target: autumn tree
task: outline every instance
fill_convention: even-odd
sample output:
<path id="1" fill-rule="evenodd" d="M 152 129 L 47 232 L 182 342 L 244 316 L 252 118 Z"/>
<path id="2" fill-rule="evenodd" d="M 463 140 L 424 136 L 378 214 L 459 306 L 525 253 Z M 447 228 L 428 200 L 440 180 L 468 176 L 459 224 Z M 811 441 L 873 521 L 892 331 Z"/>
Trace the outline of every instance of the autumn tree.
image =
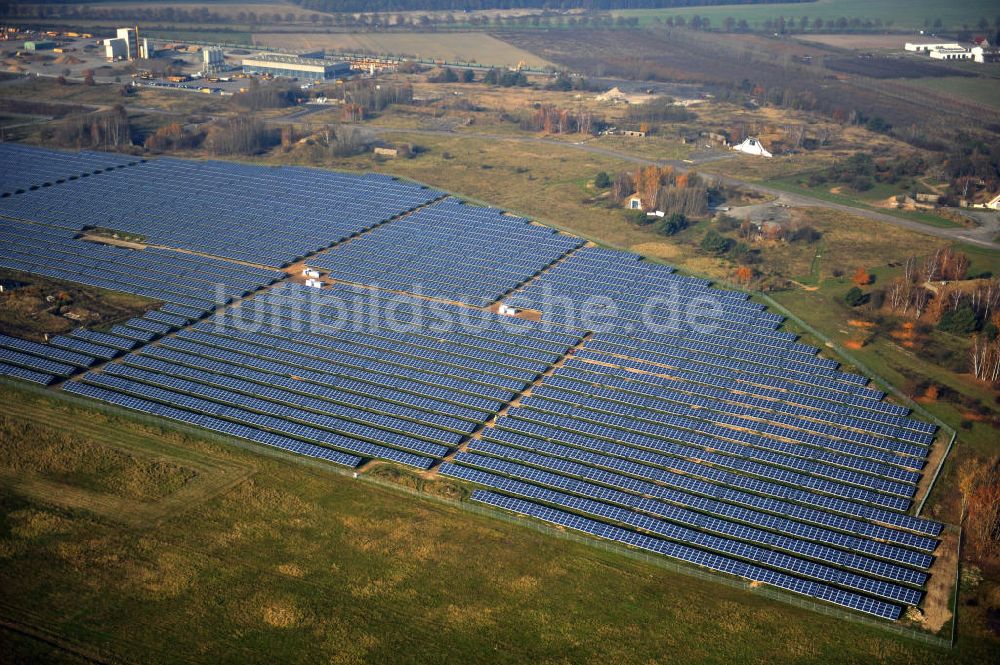
<path id="1" fill-rule="evenodd" d="M 970 355 L 970 364 L 973 374 L 977 380 L 989 383 L 995 383 L 1000 381 L 1000 337 L 989 338 L 987 334 L 982 333 L 973 335 L 969 351 Z"/>
<path id="2" fill-rule="evenodd" d="M 871 277 L 864 267 L 858 267 L 852 277 L 854 284 L 860 287 L 871 283 Z"/>
<path id="3" fill-rule="evenodd" d="M 959 468 L 958 483 L 962 497 L 964 534 L 974 553 L 981 559 L 988 559 L 1000 553 L 1000 461 L 996 458 L 986 461 L 970 458 Z"/>
<path id="4" fill-rule="evenodd" d="M 735 272 L 735 278 L 738 284 L 745 286 L 749 285 L 754 276 L 753 269 L 748 266 L 739 266 Z"/>

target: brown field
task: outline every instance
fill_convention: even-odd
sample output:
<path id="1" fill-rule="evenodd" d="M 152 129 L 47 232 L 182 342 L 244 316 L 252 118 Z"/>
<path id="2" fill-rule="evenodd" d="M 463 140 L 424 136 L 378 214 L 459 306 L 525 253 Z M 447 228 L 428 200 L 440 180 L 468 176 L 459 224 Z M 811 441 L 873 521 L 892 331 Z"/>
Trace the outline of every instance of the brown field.
<path id="1" fill-rule="evenodd" d="M 486 34 L 470 33 L 368 33 L 361 34 L 259 33 L 252 36 L 256 46 L 277 47 L 296 50 L 325 49 L 368 52 L 395 55 L 407 55 L 424 58 L 472 62 L 502 66 L 516 66 L 521 60 L 531 67 L 544 67 L 551 64 L 545 59 Z"/>
<path id="2" fill-rule="evenodd" d="M 796 36 L 797 40 L 825 45 L 848 50 L 874 50 L 887 49 L 902 50 L 904 42 L 910 39 L 902 35 L 856 34 L 804 34 Z"/>

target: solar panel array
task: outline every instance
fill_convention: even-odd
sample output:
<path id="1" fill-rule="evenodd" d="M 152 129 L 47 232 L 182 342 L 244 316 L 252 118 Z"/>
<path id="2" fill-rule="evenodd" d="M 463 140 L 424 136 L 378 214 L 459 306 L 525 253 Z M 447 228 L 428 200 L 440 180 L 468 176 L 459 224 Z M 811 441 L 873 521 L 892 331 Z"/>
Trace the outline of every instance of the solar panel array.
<path id="1" fill-rule="evenodd" d="M 327 270 L 332 278 L 340 280 L 482 306 L 492 303 L 532 277 L 573 249 L 584 244 L 581 239 L 557 233 L 552 229 L 531 224 L 527 219 L 509 216 L 496 209 L 465 205 L 454 199 L 446 199 L 309 260 L 309 265 Z"/>
<path id="2" fill-rule="evenodd" d="M 375 292 L 342 286 L 325 292 L 284 283 L 228 312 L 191 325 L 151 345 L 143 346 L 116 362 L 66 385 L 69 390 L 93 395 L 103 400 L 155 414 L 170 406 L 165 415 L 186 420 L 209 417 L 213 429 L 276 446 L 264 434 L 280 436 L 280 443 L 292 440 L 362 459 L 385 459 L 425 470 L 452 451 L 578 342 L 581 335 L 567 332 L 544 333 L 537 324 L 521 324 L 519 333 L 504 333 L 501 316 L 471 311 L 479 324 L 474 330 L 446 332 L 440 327 L 454 312 L 443 306 L 401 332 L 386 324 L 350 318 L 385 303 Z M 393 296 L 396 309 L 421 303 L 413 298 Z"/>
<path id="3" fill-rule="evenodd" d="M 54 338 L 55 345 L 44 344 L 0 334 L 0 376 L 6 376 L 44 385 L 48 385 L 60 378 L 65 378 L 98 362 L 99 358 L 96 354 L 87 353 L 83 350 L 72 348 L 72 341 L 62 344 L 58 341 L 69 338 Z"/>
<path id="4" fill-rule="evenodd" d="M 126 155 L 86 151 L 72 152 L 45 150 L 14 143 L 1 143 L 0 148 L 0 163 L 3 167 L 0 171 L 0 197 L 7 197 L 25 193 L 36 189 L 47 188 L 74 180 L 109 173 L 113 170 L 138 164 L 140 160 Z"/>
<path id="5" fill-rule="evenodd" d="M 845 372 L 791 335 L 775 330 L 781 320 L 740 294 L 710 289 L 706 281 L 676 275 L 670 268 L 648 264 L 632 254 L 582 248 L 505 302 L 543 310 L 543 320 L 583 325 L 594 332 L 577 351 L 440 470 L 442 474 L 487 487 L 472 498 L 578 530 L 883 617 L 898 619 L 904 606 L 920 603 L 942 525 L 908 515 L 936 428 L 908 417 L 908 409 L 881 401 L 884 393 L 867 387 L 867 378 Z M 650 326 L 649 302 L 653 297 L 661 310 L 675 312 L 672 325 Z M 614 307 L 609 326 L 581 316 L 574 303 L 585 313 Z"/>
<path id="6" fill-rule="evenodd" d="M 439 192 L 378 174 L 352 175 L 299 167 L 265 167 L 213 161 L 195 161 L 160 158 L 98 177 L 82 178 L 54 187 L 0 199 L 0 215 L 72 229 L 99 227 L 141 235 L 151 244 L 185 249 L 267 266 L 283 266 L 442 196 Z"/>
<path id="7" fill-rule="evenodd" d="M 219 305 L 256 290 L 285 276 L 282 272 L 193 255 L 152 248 L 135 250 L 74 239 L 76 232 L 71 230 L 0 219 L 0 267 L 27 272 L 95 287 L 129 293 L 168 303 L 193 316 L 202 316 Z"/>
<path id="8" fill-rule="evenodd" d="M 472 499 L 587 533 L 888 619 L 921 601 L 943 525 L 909 515 L 936 427 L 909 417 L 909 409 L 883 401 L 884 394 L 779 328 L 783 320 L 743 294 L 712 289 L 709 283 L 616 251 L 581 247 L 582 242 L 491 209 L 468 206 L 434 192 L 377 175 L 359 176 L 164 159 L 1 199 L 0 213 L 55 225 L 0 221 L 0 266 L 154 298 L 164 306 L 101 332 L 80 329 L 44 345 L 0 336 L 0 374 L 48 385 L 107 360 L 115 361 L 62 384 L 70 392 L 350 467 L 378 458 L 426 470 L 439 462 L 441 474 L 479 486 Z M 152 242 L 275 266 L 351 238 L 308 262 L 343 283 L 319 290 L 284 282 L 233 306 L 231 301 L 285 276 L 281 272 L 153 248 L 137 251 L 74 240 L 80 222 L 147 235 Z M 499 316 L 444 300 L 484 307 L 507 295 L 507 304 L 541 310 L 545 325 Z"/>

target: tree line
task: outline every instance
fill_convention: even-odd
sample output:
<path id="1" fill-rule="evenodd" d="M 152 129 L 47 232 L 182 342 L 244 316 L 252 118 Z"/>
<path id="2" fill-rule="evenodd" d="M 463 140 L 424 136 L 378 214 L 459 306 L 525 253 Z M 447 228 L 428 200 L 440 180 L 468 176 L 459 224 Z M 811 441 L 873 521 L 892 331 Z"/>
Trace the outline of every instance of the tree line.
<path id="1" fill-rule="evenodd" d="M 295 4 L 314 11 L 332 12 L 383 12 L 406 11 L 467 11 L 529 9 L 561 10 L 578 9 L 601 11 L 627 9 L 653 9 L 708 6 L 730 4 L 730 0 L 458 0 L 292 0 Z M 742 0 L 741 4 L 770 4 L 778 2 L 809 2 L 813 0 Z"/>

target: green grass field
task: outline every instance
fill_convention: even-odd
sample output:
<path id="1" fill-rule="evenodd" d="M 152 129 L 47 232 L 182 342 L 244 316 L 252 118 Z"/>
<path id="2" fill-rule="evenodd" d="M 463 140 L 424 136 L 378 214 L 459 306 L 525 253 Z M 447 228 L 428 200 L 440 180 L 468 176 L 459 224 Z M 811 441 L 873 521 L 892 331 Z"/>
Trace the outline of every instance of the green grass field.
<path id="1" fill-rule="evenodd" d="M 821 200 L 863 209 L 872 210 L 893 216 L 920 222 L 932 226 L 944 228 L 957 227 L 956 223 L 929 212 L 899 210 L 871 205 L 865 201 L 872 201 L 882 198 L 881 194 L 888 196 L 894 193 L 889 187 L 874 188 L 867 193 L 863 192 L 856 195 L 852 193 L 834 193 L 825 187 L 815 187 L 809 188 L 799 185 L 796 178 L 778 178 L 764 181 L 765 185 L 793 193 L 807 195 Z"/>
<path id="2" fill-rule="evenodd" d="M 165 429 L 40 390 L 24 389 L 0 383 L 0 419 L 4 433 L 0 477 L 10 478 L 12 456 L 19 476 L 31 483 L 0 482 L 0 659 L 73 661 L 73 653 L 91 660 L 158 662 L 273 662 L 276 653 L 288 661 L 348 663 L 591 662 L 885 662 L 989 662 L 999 647 L 971 617 L 963 617 L 958 648 L 950 653 L 868 627 L 794 608 L 749 591 L 709 582 L 460 507 L 336 473 L 318 464 L 296 462 L 169 426 Z M 150 519 L 130 520 L 114 509 L 126 486 L 113 483 L 96 486 L 79 478 L 104 460 L 117 460 L 107 468 L 107 479 L 137 476 L 150 488 L 136 504 Z M 151 472 L 150 459 L 159 459 L 161 473 Z"/>
<path id="3" fill-rule="evenodd" d="M 725 18 L 744 19 L 752 26 L 761 27 L 765 20 L 779 17 L 800 19 L 804 16 L 813 19 L 835 20 L 840 18 L 881 19 L 887 27 L 899 30 L 917 30 L 932 25 L 936 19 L 941 19 L 944 28 L 956 29 L 966 25 L 973 29 L 982 16 L 992 23 L 998 14 L 996 4 L 990 0 L 960 0 L 949 3 L 942 3 L 931 0 L 820 0 L 813 2 L 753 5 L 726 5 L 686 8 L 614 11 L 614 15 L 637 16 L 645 26 L 655 24 L 654 17 L 662 18 L 683 16 L 688 19 L 695 15 L 710 19 L 712 27 L 721 28 Z"/>

